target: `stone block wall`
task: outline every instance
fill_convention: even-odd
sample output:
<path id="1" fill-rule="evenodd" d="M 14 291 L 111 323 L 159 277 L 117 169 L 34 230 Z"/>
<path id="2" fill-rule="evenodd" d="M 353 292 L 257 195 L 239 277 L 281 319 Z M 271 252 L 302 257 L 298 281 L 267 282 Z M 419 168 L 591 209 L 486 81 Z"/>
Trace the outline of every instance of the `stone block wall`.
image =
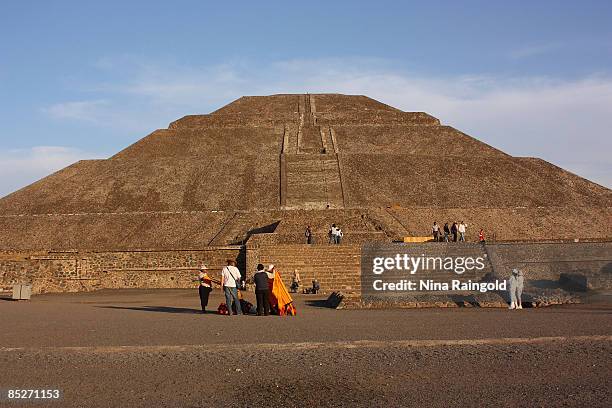
<path id="1" fill-rule="evenodd" d="M 211 247 L 195 250 L 151 251 L 144 250 L 138 251 L 88 252 L 84 251 L 58 252 L 4 253 L 0 254 L 0 286 L 8 287 L 17 283 L 29 283 L 33 285 L 33 293 L 83 291 L 107 288 L 185 288 L 197 286 L 193 281 L 196 276 L 198 268 L 202 263 L 206 264 L 213 276 L 218 276 L 227 259 L 237 260 L 239 268 L 244 272 L 245 268 L 243 249 L 239 246 Z"/>
<path id="2" fill-rule="evenodd" d="M 17 283 L 32 283 L 34 293 L 83 291 L 107 288 L 182 288 L 195 287 L 194 279 L 199 265 L 206 262 L 212 275 L 217 276 L 227 259 L 237 259 L 240 270 L 247 279 L 252 275 L 258 263 L 276 264 L 286 284 L 290 284 L 293 271 L 298 269 L 304 287 L 311 285 L 311 281 L 316 278 L 325 292 L 340 291 L 347 293 L 360 293 L 360 277 L 361 246 L 353 244 L 331 245 L 281 244 L 268 239 L 275 234 L 261 234 L 250 239 L 246 248 L 241 246 L 207 247 L 196 250 L 142 250 L 132 251 L 0 252 L 0 287 L 8 287 Z M 494 274 L 502 278 L 507 277 L 513 267 L 524 270 L 528 284 L 537 287 L 554 289 L 561 286 L 562 275 L 576 277 L 585 282 L 590 290 L 612 290 L 612 242 L 540 243 L 503 243 L 487 244 L 483 249 L 488 257 Z M 451 251 L 454 256 L 471 255 L 478 244 L 417 244 L 413 248 Z"/>
<path id="3" fill-rule="evenodd" d="M 289 287 L 294 270 L 298 270 L 302 283 L 302 288 L 311 287 L 313 279 L 318 279 L 322 292 L 342 291 L 346 293 L 360 293 L 360 259 L 361 253 L 359 245 L 324 245 L 286 244 L 281 245 L 257 244 L 250 243 L 247 247 L 247 276 L 252 276 L 258 263 L 262 263 L 267 267 L 270 263 L 274 264 L 281 275 L 285 284 Z"/>
<path id="4" fill-rule="evenodd" d="M 490 244 L 483 246 L 471 243 L 429 244 L 406 244 L 417 251 L 425 251 L 429 254 L 443 254 L 454 256 L 473 256 L 477 253 L 488 258 L 487 271 L 501 278 L 507 278 L 512 268 L 517 267 L 524 271 L 529 285 L 546 289 L 560 288 L 560 276 L 569 274 L 583 276 L 587 282 L 590 289 L 603 290 L 612 289 L 612 242 L 582 242 L 578 243 L 510 243 Z M 251 275 L 259 262 L 265 265 L 272 263 L 277 266 L 286 284 L 290 283 L 293 270 L 297 269 L 304 285 L 309 286 L 315 277 L 319 280 L 324 291 L 360 292 L 360 267 L 361 245 L 338 245 L 277 244 L 261 236 L 247 244 L 247 274 Z"/>
<path id="5" fill-rule="evenodd" d="M 612 289 L 612 242 L 549 243 L 541 242 L 539 243 L 502 243 L 487 245 L 487 251 L 494 266 L 495 273 L 503 277 L 508 276 L 513 268 L 520 268 L 525 274 L 525 279 L 533 285 L 538 285 L 542 287 L 554 287 L 559 284 L 559 280 L 562 274 L 569 274 L 583 277 L 590 289 Z"/>

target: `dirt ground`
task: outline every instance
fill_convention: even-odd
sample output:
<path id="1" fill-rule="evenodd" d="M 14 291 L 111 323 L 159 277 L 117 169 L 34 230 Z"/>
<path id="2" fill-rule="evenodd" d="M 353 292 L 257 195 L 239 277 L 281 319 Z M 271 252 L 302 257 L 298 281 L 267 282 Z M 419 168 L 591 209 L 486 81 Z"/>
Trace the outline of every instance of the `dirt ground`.
<path id="1" fill-rule="evenodd" d="M 297 295 L 298 317 L 223 316 L 199 313 L 199 302 L 195 290 L 116 290 L 88 293 L 35 296 L 30 302 L 0 301 L 0 389 L 3 395 L 0 406 L 103 407 L 294 407 L 513 406 L 565 406 L 612 407 L 612 307 L 609 302 L 516 311 L 494 309 L 334 310 L 323 307 L 323 297 Z M 7 389 L 60 389 L 62 394 L 60 401 L 6 401 Z M 222 302 L 218 290 L 212 294 L 210 306 Z"/>

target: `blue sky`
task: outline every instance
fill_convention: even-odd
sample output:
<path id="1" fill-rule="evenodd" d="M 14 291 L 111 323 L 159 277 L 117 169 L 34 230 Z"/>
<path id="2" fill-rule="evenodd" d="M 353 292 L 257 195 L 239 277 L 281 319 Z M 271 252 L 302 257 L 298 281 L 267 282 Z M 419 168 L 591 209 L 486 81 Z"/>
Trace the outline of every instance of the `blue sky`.
<path id="1" fill-rule="evenodd" d="M 206 113 L 244 94 L 267 94 L 283 92 L 333 92 L 365 94 L 405 110 L 426 111 L 454 126 L 515 156 L 537 156 L 611 188 L 612 182 L 612 7 L 607 1 L 488 1 L 438 2 L 336 1 L 299 3 L 275 1 L 214 2 L 192 1 L 154 2 L 1 1 L 0 20 L 0 197 L 79 159 L 104 158 L 185 114 Z"/>

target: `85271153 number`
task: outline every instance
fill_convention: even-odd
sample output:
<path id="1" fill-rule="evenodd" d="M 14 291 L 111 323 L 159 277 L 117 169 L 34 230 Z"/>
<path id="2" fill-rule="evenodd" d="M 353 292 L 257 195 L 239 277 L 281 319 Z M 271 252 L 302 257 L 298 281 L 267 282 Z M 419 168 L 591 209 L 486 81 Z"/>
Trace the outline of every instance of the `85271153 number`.
<path id="1" fill-rule="evenodd" d="M 2 391 L 3 399 L 14 400 L 43 400 L 41 399 L 50 400 L 56 400 L 61 398 L 61 393 L 59 389 L 6 389 Z"/>

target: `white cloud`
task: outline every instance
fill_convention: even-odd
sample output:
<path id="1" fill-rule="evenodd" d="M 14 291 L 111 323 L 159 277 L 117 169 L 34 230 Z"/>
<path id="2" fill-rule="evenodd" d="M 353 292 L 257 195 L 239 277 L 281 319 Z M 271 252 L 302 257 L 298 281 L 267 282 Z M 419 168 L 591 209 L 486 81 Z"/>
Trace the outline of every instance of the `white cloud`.
<path id="1" fill-rule="evenodd" d="M 59 103 L 55 104 L 43 109 L 43 112 L 56 119 L 65 119 L 91 122 L 99 124 L 105 115 L 105 111 L 109 106 L 109 101 L 105 100 L 92 100 L 90 101 L 74 101 Z"/>
<path id="2" fill-rule="evenodd" d="M 514 78 L 478 75 L 435 77 L 405 71 L 396 67 L 390 61 L 368 58 L 345 59 L 298 59 L 258 64 L 246 61 L 203 67 L 158 64 L 144 61 L 113 63 L 112 59 L 106 59 L 97 67 L 116 70 L 122 66 L 127 75 L 111 84 L 93 84 L 91 88 L 105 97 L 86 102 L 58 104 L 48 109 L 57 119 L 89 119 L 108 126 L 130 126 L 139 130 L 146 126 L 165 127 L 167 123 L 183 115 L 209 112 L 242 95 L 260 95 L 278 93 L 329 92 L 364 94 L 404 110 L 425 111 L 462 130 L 513 155 L 541 157 L 607 186 L 612 186 L 612 159 L 609 154 L 612 149 L 612 77 L 600 76 L 569 80 L 542 77 Z M 547 45 L 530 51 L 517 52 L 517 56 L 526 56 L 553 46 Z"/>
<path id="3" fill-rule="evenodd" d="M 79 160 L 94 158 L 95 155 L 75 148 L 55 146 L 37 146 L 26 149 L 11 149 L 0 151 L 0 172 L 3 176 L 0 183 L 0 197 L 8 194 L 16 190 L 67 166 Z"/>

